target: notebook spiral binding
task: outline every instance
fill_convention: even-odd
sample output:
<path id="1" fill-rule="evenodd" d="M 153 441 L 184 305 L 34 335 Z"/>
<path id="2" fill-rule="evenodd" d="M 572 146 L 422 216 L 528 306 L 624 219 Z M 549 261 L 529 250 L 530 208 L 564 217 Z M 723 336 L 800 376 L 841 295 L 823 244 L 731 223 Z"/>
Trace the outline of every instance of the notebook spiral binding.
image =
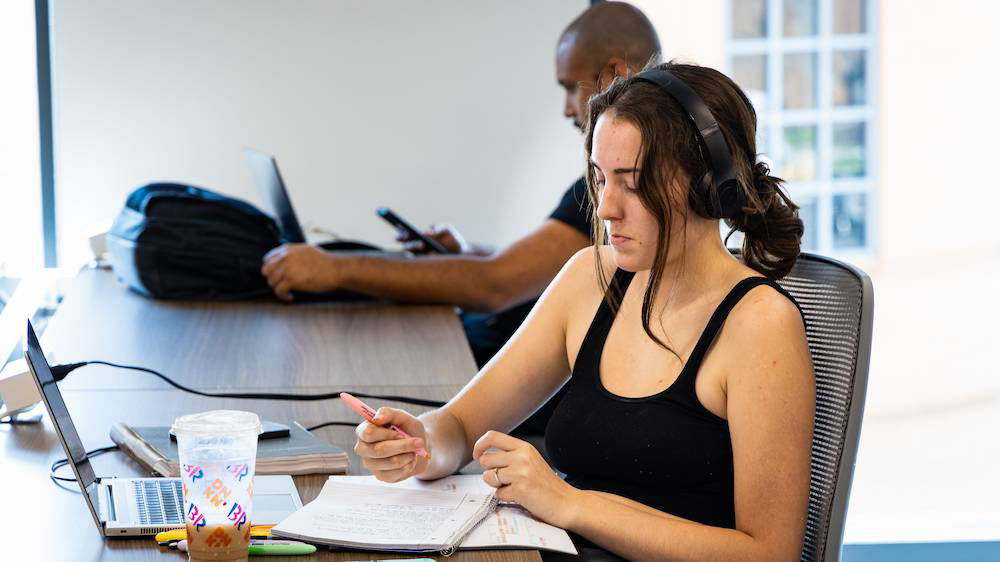
<path id="1" fill-rule="evenodd" d="M 499 504 L 498 498 L 494 494 L 484 512 L 483 516 L 473 521 L 457 535 L 458 537 L 457 542 L 438 552 L 442 556 L 449 557 L 457 551 L 460 544 L 470 532 L 495 510 Z"/>

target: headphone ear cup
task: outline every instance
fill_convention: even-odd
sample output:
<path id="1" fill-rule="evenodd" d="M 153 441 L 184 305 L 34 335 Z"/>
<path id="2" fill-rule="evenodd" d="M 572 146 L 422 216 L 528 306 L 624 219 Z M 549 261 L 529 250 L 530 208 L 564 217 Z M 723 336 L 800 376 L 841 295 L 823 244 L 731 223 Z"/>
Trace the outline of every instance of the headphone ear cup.
<path id="1" fill-rule="evenodd" d="M 720 213 L 722 209 L 720 198 L 720 194 L 713 188 L 713 175 L 711 171 L 707 171 L 702 175 L 701 182 L 701 192 L 705 207 L 705 214 L 713 218 L 722 218 Z"/>
<path id="2" fill-rule="evenodd" d="M 743 206 L 743 195 L 738 182 L 735 178 L 730 178 L 718 186 L 718 191 L 717 196 L 720 204 L 718 218 L 734 218 L 740 213 Z"/>

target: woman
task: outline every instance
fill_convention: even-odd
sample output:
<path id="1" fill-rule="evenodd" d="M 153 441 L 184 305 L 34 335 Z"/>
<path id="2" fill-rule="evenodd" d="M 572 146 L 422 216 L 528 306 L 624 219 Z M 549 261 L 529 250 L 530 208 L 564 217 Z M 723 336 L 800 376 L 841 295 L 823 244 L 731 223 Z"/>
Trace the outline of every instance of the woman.
<path id="1" fill-rule="evenodd" d="M 795 302 L 771 280 L 787 274 L 798 255 L 802 228 L 796 209 L 764 164 L 755 164 L 755 115 L 748 100 L 731 80 L 709 68 L 670 63 L 659 66 L 690 87 L 709 109 L 724 135 L 736 180 L 733 193 L 719 194 L 699 131 L 680 104 L 659 86 L 635 77 L 617 81 L 591 100 L 587 142 L 589 193 L 596 205 L 595 238 L 611 244 L 581 251 L 567 263 L 510 342 L 444 408 L 416 417 L 397 409 L 381 408 L 374 424 L 359 425 L 356 452 L 379 480 L 432 479 L 449 475 L 474 458 L 500 499 L 519 503 L 540 519 L 570 531 L 581 547 L 598 546 L 627 559 L 690 560 L 798 560 L 805 523 L 814 401 L 814 381 L 803 321 Z M 546 429 L 546 447 L 560 478 L 532 445 L 506 434 L 566 383 L 568 390 Z M 727 250 L 719 234 L 719 217 L 744 234 L 742 262 Z M 378 425 L 397 424 L 414 436 L 407 440 Z M 723 212 L 718 202 L 735 193 L 740 204 Z M 430 460 L 413 453 L 423 445 L 431 452 Z"/>

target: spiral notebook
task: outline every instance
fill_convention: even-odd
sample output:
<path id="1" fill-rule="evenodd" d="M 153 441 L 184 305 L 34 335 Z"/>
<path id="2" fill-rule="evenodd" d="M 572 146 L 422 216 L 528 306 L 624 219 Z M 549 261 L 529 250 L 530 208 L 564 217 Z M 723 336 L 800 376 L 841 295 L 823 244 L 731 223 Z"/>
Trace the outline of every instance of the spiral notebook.
<path id="1" fill-rule="evenodd" d="M 271 529 L 272 536 L 358 550 L 452 553 L 466 535 L 496 507 L 497 501 L 494 494 L 460 493 L 437 490 L 379 486 L 329 478 L 318 497 Z"/>
<path id="2" fill-rule="evenodd" d="M 537 519 L 528 511 L 515 503 L 500 501 L 495 510 L 489 514 L 463 538 L 458 547 L 459 550 L 504 549 L 536 549 L 577 555 L 577 551 L 571 539 L 566 531 Z M 426 482 L 413 477 L 398 483 L 380 482 L 372 476 L 333 476 L 329 478 L 343 482 L 353 482 L 386 487 L 401 487 L 422 490 L 426 489 L 459 493 L 491 493 L 494 489 L 484 482 L 482 474 L 460 474 Z"/>

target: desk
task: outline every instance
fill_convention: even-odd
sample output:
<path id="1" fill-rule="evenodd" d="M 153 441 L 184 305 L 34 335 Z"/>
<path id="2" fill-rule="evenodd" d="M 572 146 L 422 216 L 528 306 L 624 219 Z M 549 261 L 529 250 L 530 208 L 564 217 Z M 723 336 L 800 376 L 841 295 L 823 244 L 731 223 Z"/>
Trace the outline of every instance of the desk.
<path id="1" fill-rule="evenodd" d="M 96 359 L 156 368 L 181 383 L 201 390 L 323 392 L 345 389 L 374 394 L 393 394 L 445 400 L 460 389 L 476 369 L 456 316 L 448 307 L 315 303 L 288 306 L 277 303 L 177 303 L 152 301 L 125 290 L 106 271 L 84 271 L 69 285 L 65 298 L 42 338 L 43 350 L 52 354 L 54 364 Z M 31 545 L 30 558 L 44 560 L 186 560 L 179 552 L 161 552 L 151 538 L 106 540 L 99 536 L 74 483 L 62 490 L 48 479 L 48 464 L 64 454 L 47 416 L 43 425 L 0 427 L 0 522 L 6 531 L 0 546 L 0 558 L 10 550 L 6 544 Z M 306 426 L 334 420 L 355 421 L 357 416 L 339 401 L 301 402 L 204 398 L 174 390 L 153 376 L 90 365 L 72 374 L 59 385 L 87 449 L 109 445 L 108 428 L 119 420 L 135 425 L 169 425 L 178 414 L 224 408 L 255 411 L 263 418 L 286 423 L 295 420 Z M 94 458 L 93 463 L 97 475 L 146 476 L 142 468 L 118 451 Z M 354 436 L 351 428 L 327 427 L 316 433 L 349 452 L 351 474 L 364 473 L 353 451 Z M 450 560 L 515 561 L 541 559 L 536 551 L 457 552 Z M 315 499 L 326 477 L 313 475 L 294 477 L 304 503 Z M 287 559 L 348 560 L 398 557 L 384 554 L 318 552 L 314 557 Z M 427 409 L 379 401 L 417 413 Z"/>

